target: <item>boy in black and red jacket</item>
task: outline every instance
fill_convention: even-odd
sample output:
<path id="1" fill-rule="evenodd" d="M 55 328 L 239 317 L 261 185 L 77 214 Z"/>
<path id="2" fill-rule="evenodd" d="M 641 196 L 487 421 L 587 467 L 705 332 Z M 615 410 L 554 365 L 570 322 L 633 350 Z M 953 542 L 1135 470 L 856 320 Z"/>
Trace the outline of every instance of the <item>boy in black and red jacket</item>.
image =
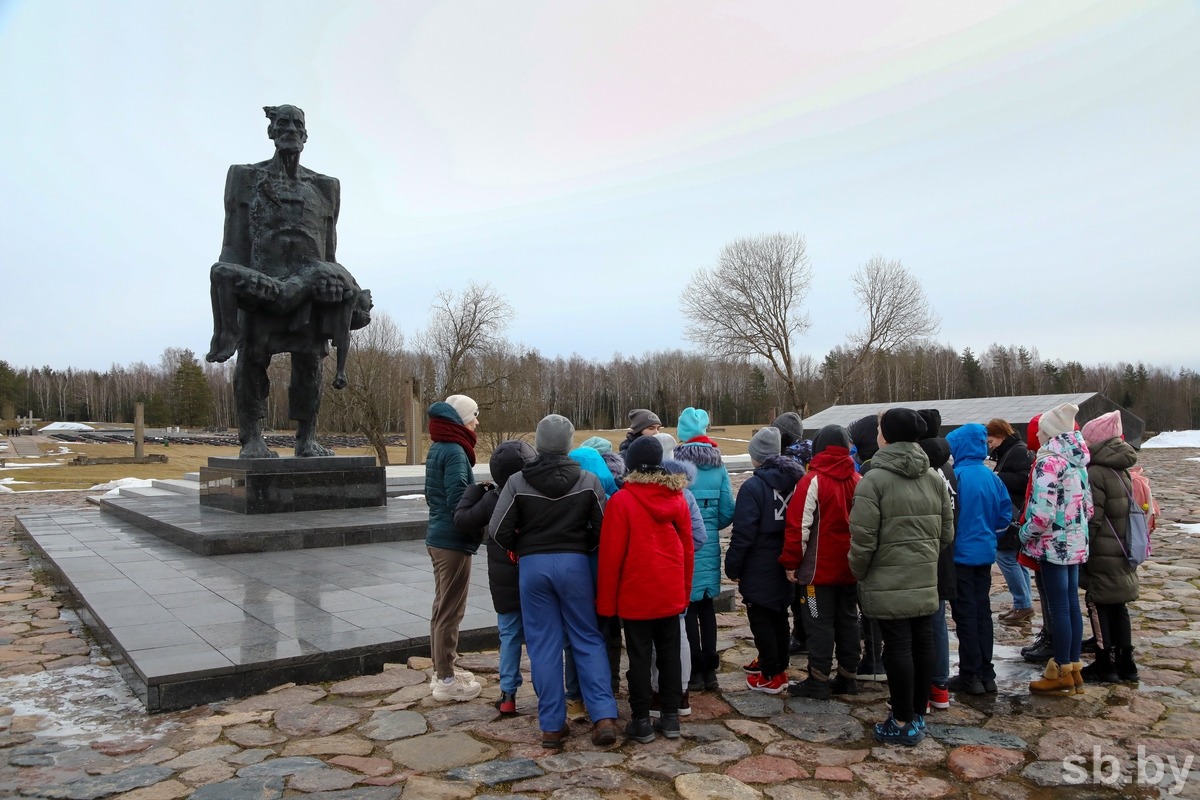
<path id="1" fill-rule="evenodd" d="M 789 582 L 779 561 L 783 546 L 786 513 L 804 469 L 793 459 L 780 455 L 781 437 L 776 428 L 763 428 L 754 435 L 748 447 L 755 474 L 741 486 L 737 495 L 730 542 L 725 559 L 725 575 L 739 584 L 758 654 L 757 659 L 745 666 L 748 688 L 770 694 L 779 694 L 787 689 L 791 631 L 788 622 L 788 610 L 795 599 L 795 586 Z"/>
<path id="2" fill-rule="evenodd" d="M 860 478 L 850 454 L 850 435 L 842 426 L 830 425 L 821 429 L 813 440 L 813 457 L 808 472 L 797 487 L 795 496 L 788 508 L 784 546 L 779 561 L 791 581 L 799 584 L 808 616 L 804 623 L 808 639 L 808 678 L 791 684 L 788 689 L 794 696 L 827 699 L 833 694 L 857 694 L 856 677 L 861 656 L 856 581 L 850 570 L 848 556 L 850 545 L 849 518 L 856 486 Z M 836 676 L 831 675 L 836 644 L 838 669 Z"/>

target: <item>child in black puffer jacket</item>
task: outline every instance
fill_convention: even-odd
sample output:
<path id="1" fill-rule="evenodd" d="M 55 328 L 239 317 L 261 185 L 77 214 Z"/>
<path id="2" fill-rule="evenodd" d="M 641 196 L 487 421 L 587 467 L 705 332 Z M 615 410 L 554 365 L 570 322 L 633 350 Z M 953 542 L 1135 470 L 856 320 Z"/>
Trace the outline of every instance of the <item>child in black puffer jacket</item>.
<path id="1" fill-rule="evenodd" d="M 499 673 L 501 696 L 494 706 L 504 714 L 516 714 L 516 693 L 522 682 L 520 667 L 522 647 L 524 640 L 519 588 L 519 568 L 515 557 L 485 533 L 501 491 L 510 477 L 520 471 L 537 454 L 533 447 L 521 440 L 505 440 L 493 452 L 488 465 L 495 483 L 468 485 L 454 513 L 454 523 L 461 531 L 476 534 L 482 529 L 486 539 L 489 587 L 497 617 L 501 643 Z"/>

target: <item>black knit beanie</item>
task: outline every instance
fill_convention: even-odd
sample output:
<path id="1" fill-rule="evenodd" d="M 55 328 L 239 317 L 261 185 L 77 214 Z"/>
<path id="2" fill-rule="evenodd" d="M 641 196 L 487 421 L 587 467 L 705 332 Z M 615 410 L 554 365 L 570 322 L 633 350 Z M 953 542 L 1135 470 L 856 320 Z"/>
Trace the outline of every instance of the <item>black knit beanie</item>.
<path id="1" fill-rule="evenodd" d="M 894 408 L 888 410 L 884 413 L 880 422 L 883 439 L 889 443 L 904 442 L 916 442 L 925 437 L 925 422 L 919 414 L 914 410 L 906 408 Z"/>

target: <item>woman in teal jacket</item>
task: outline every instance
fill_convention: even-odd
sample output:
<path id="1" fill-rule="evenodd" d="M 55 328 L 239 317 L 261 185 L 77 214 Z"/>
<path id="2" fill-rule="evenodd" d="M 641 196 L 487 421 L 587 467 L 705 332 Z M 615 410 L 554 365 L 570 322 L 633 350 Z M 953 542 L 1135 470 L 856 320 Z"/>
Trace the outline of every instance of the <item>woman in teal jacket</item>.
<path id="1" fill-rule="evenodd" d="M 716 647 L 716 622 L 713 601 L 720 591 L 721 575 L 721 550 L 718 531 L 732 524 L 735 502 L 728 473 L 723 463 L 720 450 L 705 434 L 710 418 L 704 410 L 689 407 L 681 413 L 678 424 L 679 439 L 684 443 L 674 449 L 674 460 L 692 464 L 697 468 L 697 476 L 690 489 L 700 509 L 708 537 L 706 543 L 696 551 L 692 587 L 686 621 L 692 660 L 692 672 L 688 685 L 688 691 L 717 690 L 716 672 L 719 662 Z"/>
<path id="2" fill-rule="evenodd" d="M 425 497 L 429 510 L 426 543 L 434 570 L 435 590 L 430 622 L 431 651 L 436 675 L 432 690 L 433 697 L 440 702 L 472 700 L 480 694 L 481 687 L 471 674 L 456 667 L 458 628 L 464 616 L 470 579 L 471 560 L 481 544 L 484 531 L 464 533 L 454 525 L 454 512 L 467 486 L 474 483 L 472 468 L 475 464 L 476 427 L 478 423 L 478 405 L 466 395 L 452 395 L 444 402 L 434 403 L 428 410 L 431 444 L 426 461 Z"/>

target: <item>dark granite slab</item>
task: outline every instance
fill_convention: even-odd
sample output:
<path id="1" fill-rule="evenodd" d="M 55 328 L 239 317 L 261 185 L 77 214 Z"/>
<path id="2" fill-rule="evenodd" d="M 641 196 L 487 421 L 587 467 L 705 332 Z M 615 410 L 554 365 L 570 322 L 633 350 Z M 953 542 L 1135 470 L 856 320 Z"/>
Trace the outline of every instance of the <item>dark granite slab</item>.
<path id="1" fill-rule="evenodd" d="M 19 516 L 18 525 L 35 546 L 35 560 L 77 599 L 79 615 L 103 643 L 122 674 L 150 711 L 177 709 L 227 698 L 252 695 L 286 682 L 322 682 L 381 671 L 383 664 L 429 653 L 428 630 L 434 583 L 432 569 L 423 541 L 394 541 L 356 546 L 204 556 L 175 545 L 111 514 L 96 510 L 71 510 Z M 497 646 L 496 620 L 488 589 L 483 553 L 475 558 L 460 646 L 464 651 Z M 236 520 L 248 518 L 211 511 Z"/>
<path id="2" fill-rule="evenodd" d="M 386 477 L 384 467 L 370 467 L 339 470 L 268 472 L 201 467 L 199 478 L 199 501 L 201 505 L 247 515 L 289 513 L 308 511 L 376 507 L 386 505 Z"/>
<path id="3" fill-rule="evenodd" d="M 254 459 L 233 457 L 209 457 L 208 467 L 259 472 L 315 471 L 330 469 L 339 470 L 377 466 L 376 458 L 372 456 L 339 456 L 304 458 L 297 458 L 289 455 L 277 458 Z"/>
<path id="4" fill-rule="evenodd" d="M 181 494 L 135 498 L 125 497 L 103 498 L 100 502 L 101 509 L 167 541 L 202 555 L 219 555 L 342 546 L 423 539 L 428 521 L 428 508 L 422 500 L 392 500 L 380 507 L 271 514 L 244 515 L 200 505 L 195 498 Z"/>

